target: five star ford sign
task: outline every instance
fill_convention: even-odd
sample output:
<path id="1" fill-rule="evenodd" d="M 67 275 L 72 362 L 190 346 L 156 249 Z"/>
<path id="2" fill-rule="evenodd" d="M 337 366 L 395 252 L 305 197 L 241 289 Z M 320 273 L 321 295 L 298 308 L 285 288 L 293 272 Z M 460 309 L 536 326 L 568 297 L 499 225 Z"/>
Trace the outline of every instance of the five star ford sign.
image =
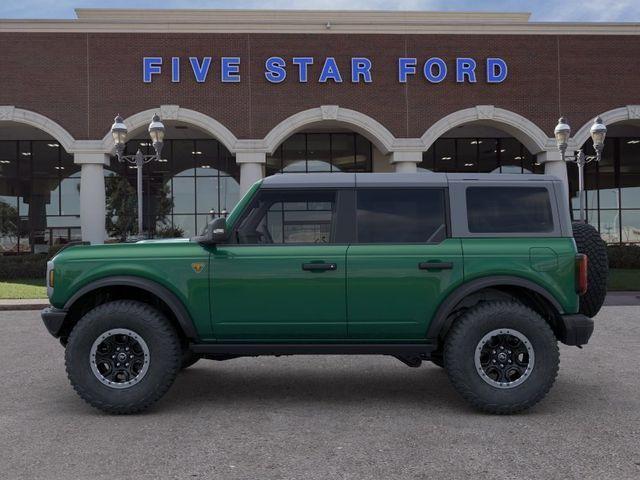
<path id="1" fill-rule="evenodd" d="M 351 57 L 347 71 L 341 70 L 335 57 L 328 57 L 318 61 L 312 57 L 293 57 L 289 60 L 278 56 L 271 56 L 264 61 L 264 77 L 271 83 L 282 83 L 290 74 L 300 83 L 307 83 L 311 79 L 321 83 L 329 82 L 342 83 L 345 77 L 353 83 L 373 83 L 375 75 L 375 67 L 371 59 L 364 57 Z M 473 58 L 460 57 L 448 62 L 439 57 L 432 57 L 423 62 L 416 58 L 400 57 L 397 61 L 397 78 L 399 83 L 405 83 L 411 78 L 419 75 L 431 83 L 439 83 L 446 79 L 451 69 L 457 83 L 476 83 L 481 76 L 487 83 L 502 83 L 507 78 L 508 70 L 506 61 L 500 58 L 489 57 L 480 62 Z M 163 66 L 167 65 L 173 83 L 181 82 L 184 64 L 197 83 L 204 83 L 212 69 L 212 57 L 172 57 L 165 62 L 165 57 L 144 57 L 142 62 L 143 68 L 143 81 L 150 84 L 156 75 L 163 75 Z M 241 81 L 240 67 L 241 57 L 220 57 L 219 62 L 219 78 L 222 83 L 237 83 Z M 483 70 L 477 65 L 483 63 Z"/>

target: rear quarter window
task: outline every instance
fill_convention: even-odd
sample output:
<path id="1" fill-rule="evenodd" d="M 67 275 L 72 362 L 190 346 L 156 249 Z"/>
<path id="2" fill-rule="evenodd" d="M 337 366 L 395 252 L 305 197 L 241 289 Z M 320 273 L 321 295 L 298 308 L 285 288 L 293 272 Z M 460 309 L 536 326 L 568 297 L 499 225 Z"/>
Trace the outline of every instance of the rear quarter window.
<path id="1" fill-rule="evenodd" d="M 554 231 L 554 223 L 549 192 L 545 187 L 520 187 L 480 186 L 466 188 L 466 203 L 468 219 L 468 228 L 470 233 L 545 233 Z"/>

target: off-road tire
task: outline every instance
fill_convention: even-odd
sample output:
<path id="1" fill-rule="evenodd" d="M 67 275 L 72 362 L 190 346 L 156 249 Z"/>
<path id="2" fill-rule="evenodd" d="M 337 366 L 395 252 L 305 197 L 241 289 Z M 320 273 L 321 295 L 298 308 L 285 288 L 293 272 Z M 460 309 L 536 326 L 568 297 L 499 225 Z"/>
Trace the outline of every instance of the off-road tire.
<path id="1" fill-rule="evenodd" d="M 94 407 L 110 414 L 128 414 L 140 412 L 148 408 L 164 395 L 172 384 L 180 368 L 182 355 L 179 338 L 173 326 L 161 312 L 149 305 L 141 302 L 129 300 L 118 300 L 99 305 L 85 314 L 71 330 L 65 352 L 65 361 L 68 378 L 72 386 L 82 399 Z M 130 329 L 143 339 L 149 350 L 149 365 L 145 375 L 139 382 L 127 388 L 115 389 L 103 384 L 92 371 L 90 360 L 90 354 L 93 343 L 108 330 L 117 329 Z"/>
<path id="2" fill-rule="evenodd" d="M 182 352 L 181 361 L 181 365 L 180 369 L 183 370 L 193 365 L 198 362 L 201 358 L 200 354 L 195 353 L 187 348 L 183 348 Z"/>
<path id="3" fill-rule="evenodd" d="M 584 295 L 580 296 L 579 307 L 579 312 L 589 317 L 594 317 L 600 310 L 604 302 L 607 290 L 607 284 L 609 268 L 608 258 L 606 245 L 599 233 L 592 225 L 580 223 L 573 223 L 572 225 L 575 242 L 579 253 L 587 254 L 588 260 L 588 267 L 587 271 L 588 285 L 587 291 Z"/>
<path id="4" fill-rule="evenodd" d="M 517 301 L 493 301 L 479 304 L 470 309 L 455 322 L 445 339 L 444 354 L 445 368 L 449 378 L 455 389 L 474 407 L 482 411 L 495 414 L 512 414 L 528 409 L 537 403 L 548 393 L 556 378 L 559 366 L 559 352 L 556 338 L 551 328 L 539 314 Z M 496 329 L 510 329 L 518 331 L 528 339 L 535 354 L 534 365 L 528 377 L 520 384 L 511 388 L 503 389 L 492 386 L 483 379 L 478 372 L 474 360 L 475 352 L 482 338 Z"/>

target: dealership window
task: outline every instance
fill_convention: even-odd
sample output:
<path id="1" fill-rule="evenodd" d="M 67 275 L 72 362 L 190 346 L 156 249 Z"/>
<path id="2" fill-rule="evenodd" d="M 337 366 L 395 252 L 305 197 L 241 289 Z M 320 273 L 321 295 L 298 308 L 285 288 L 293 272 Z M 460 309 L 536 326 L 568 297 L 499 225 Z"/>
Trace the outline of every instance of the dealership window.
<path id="1" fill-rule="evenodd" d="M 554 226 L 548 189 L 541 187 L 468 187 L 466 191 L 466 200 L 469 232 L 474 233 L 541 233 L 553 231 Z"/>
<path id="2" fill-rule="evenodd" d="M 470 172 L 493 173 L 543 173 L 543 167 L 536 163 L 535 155 L 531 154 L 521 142 L 513 138 L 472 138 L 439 138 L 423 156 L 422 162 L 417 166 L 421 169 L 438 172 Z"/>
<path id="3" fill-rule="evenodd" d="M 362 189 L 357 191 L 357 238 L 359 243 L 430 243 L 442 241 L 446 234 L 444 189 Z"/>
<path id="4" fill-rule="evenodd" d="M 0 253 L 33 253 L 48 252 L 51 247 L 80 239 L 79 199 L 80 177 L 80 168 L 73 163 L 73 156 L 69 154 L 54 140 L 1 140 L 0 145 Z"/>
<path id="5" fill-rule="evenodd" d="M 621 137 L 607 136 L 601 161 L 587 164 L 585 170 L 586 217 L 588 222 L 597 228 L 607 243 L 640 243 L 640 137 Z M 569 186 L 573 219 L 579 219 L 578 177 L 576 164 L 569 164 L 568 168 Z M 591 142 L 589 141 L 582 147 L 587 155 L 594 155 Z"/>
<path id="6" fill-rule="evenodd" d="M 273 192 L 262 191 L 245 217 L 238 229 L 238 242 L 244 244 L 322 244 L 331 242 L 332 222 L 334 217 L 335 203 L 335 191 L 317 191 L 295 192 L 277 191 Z"/>
<path id="7" fill-rule="evenodd" d="M 302 133 L 294 134 L 282 143 L 272 154 L 267 156 L 266 169 L 267 176 L 279 173 L 337 172 L 372 172 L 372 146 L 371 142 L 359 134 L 349 132 L 347 133 Z"/>
<path id="8" fill-rule="evenodd" d="M 143 209 L 145 213 L 144 228 L 153 236 L 174 236 L 178 234 L 188 237 L 196 236 L 206 225 L 212 215 L 220 215 L 230 211 L 239 200 L 239 169 L 234 158 L 222 144 L 214 139 L 166 139 L 162 152 L 162 159 L 149 162 L 143 168 Z M 107 182 L 120 182 L 125 179 L 131 191 L 135 191 L 136 181 L 136 167 L 128 163 L 119 163 L 115 157 L 110 160 L 113 173 L 108 175 Z M 126 154 L 134 154 L 139 147 L 144 154 L 153 154 L 153 147 L 148 139 L 127 141 Z M 113 190 L 107 186 L 107 196 Z"/>

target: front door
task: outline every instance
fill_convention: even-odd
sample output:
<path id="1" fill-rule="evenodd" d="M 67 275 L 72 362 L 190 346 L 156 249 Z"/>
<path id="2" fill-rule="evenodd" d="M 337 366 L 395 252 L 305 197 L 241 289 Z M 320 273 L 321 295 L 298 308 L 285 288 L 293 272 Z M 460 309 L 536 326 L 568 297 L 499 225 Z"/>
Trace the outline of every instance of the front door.
<path id="1" fill-rule="evenodd" d="M 336 190 L 301 191 L 265 190 L 260 191 L 232 234 L 234 243 L 216 246 L 211 253 L 211 308 L 215 338 L 222 340 L 259 341 L 322 339 L 346 338 L 346 301 L 345 297 L 347 244 L 338 244 L 336 235 L 338 195 Z"/>
<path id="2" fill-rule="evenodd" d="M 357 241 L 349 247 L 347 258 L 348 333 L 350 338 L 375 341 L 402 340 L 420 340 L 425 338 L 430 319 L 445 296 L 463 280 L 463 260 L 460 240 L 447 237 L 445 188 L 390 188 L 364 189 L 357 190 Z"/>

